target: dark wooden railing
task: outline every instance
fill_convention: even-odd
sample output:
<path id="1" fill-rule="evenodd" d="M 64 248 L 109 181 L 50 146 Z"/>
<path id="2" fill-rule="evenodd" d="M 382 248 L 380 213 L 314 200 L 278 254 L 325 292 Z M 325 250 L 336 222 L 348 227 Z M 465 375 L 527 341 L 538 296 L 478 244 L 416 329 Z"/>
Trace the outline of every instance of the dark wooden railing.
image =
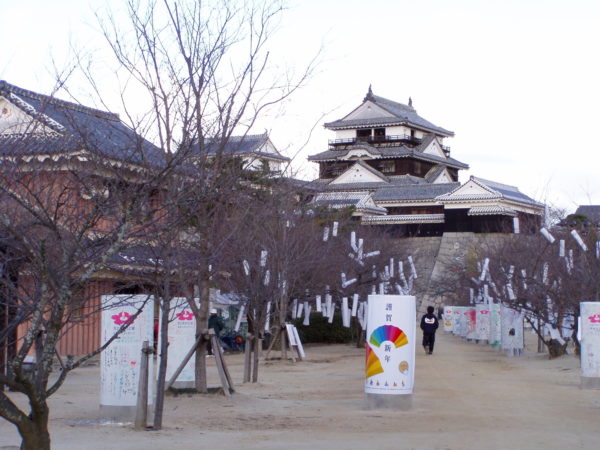
<path id="1" fill-rule="evenodd" d="M 397 135 L 375 136 L 362 136 L 349 138 L 329 140 L 329 144 L 334 146 L 339 145 L 345 145 L 352 144 L 357 142 L 380 143 L 393 142 L 410 141 L 415 142 L 419 142 L 422 140 L 410 135 L 405 134 L 403 135 Z"/>

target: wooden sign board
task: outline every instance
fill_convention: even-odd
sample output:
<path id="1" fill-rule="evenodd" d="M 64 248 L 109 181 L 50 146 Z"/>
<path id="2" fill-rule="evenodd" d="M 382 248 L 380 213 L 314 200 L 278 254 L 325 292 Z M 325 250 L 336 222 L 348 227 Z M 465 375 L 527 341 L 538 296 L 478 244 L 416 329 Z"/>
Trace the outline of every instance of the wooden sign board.
<path id="1" fill-rule="evenodd" d="M 296 327 L 292 324 L 286 324 L 286 332 L 288 339 L 289 344 L 291 349 L 297 352 L 300 360 L 303 360 L 305 358 L 305 354 L 298 332 Z"/>

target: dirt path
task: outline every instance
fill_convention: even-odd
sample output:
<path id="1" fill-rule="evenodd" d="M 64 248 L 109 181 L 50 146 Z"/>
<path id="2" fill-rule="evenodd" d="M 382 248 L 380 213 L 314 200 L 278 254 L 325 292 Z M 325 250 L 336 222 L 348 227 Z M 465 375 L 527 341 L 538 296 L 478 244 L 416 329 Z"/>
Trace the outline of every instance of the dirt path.
<path id="1" fill-rule="evenodd" d="M 98 367 L 87 367 L 75 371 L 52 401 L 51 429 L 54 449 L 175 449 L 179 450 L 205 448 L 286 449 L 312 448 L 367 449 L 531 449 L 600 448 L 600 390 L 580 390 L 578 359 L 570 355 L 553 362 L 535 353 L 535 343 L 531 336 L 524 357 L 509 358 L 487 346 L 468 343 L 439 331 L 435 355 L 417 354 L 415 392 L 411 411 L 367 410 L 363 391 L 364 351 L 346 345 L 307 347 L 308 360 L 301 363 L 270 361 L 261 365 L 260 384 L 238 386 L 238 393 L 229 399 L 222 396 L 183 395 L 166 399 L 165 428 L 158 432 L 134 432 L 129 425 L 101 425 L 98 414 Z M 17 445 L 20 441 L 12 426 L 0 420 L 0 446 Z M 227 360 L 235 380 L 241 380 L 242 360 L 240 355 L 230 355 Z M 215 371 L 211 384 L 218 384 Z"/>

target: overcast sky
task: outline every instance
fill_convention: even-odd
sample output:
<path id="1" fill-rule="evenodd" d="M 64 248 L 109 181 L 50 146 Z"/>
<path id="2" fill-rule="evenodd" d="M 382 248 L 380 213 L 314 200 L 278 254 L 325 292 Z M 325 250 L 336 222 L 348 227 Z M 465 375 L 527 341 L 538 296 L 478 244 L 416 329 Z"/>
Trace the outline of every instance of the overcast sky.
<path id="1" fill-rule="evenodd" d="M 256 134 L 268 128 L 275 146 L 290 156 L 298 152 L 316 121 L 318 125 L 295 161 L 305 179 L 316 176 L 316 166 L 306 162 L 306 156 L 324 151 L 334 133 L 324 130 L 321 123 L 341 118 L 361 103 L 370 84 L 375 94 L 406 104 L 410 95 L 418 114 L 435 124 L 455 132 L 455 137 L 446 141 L 453 157 L 470 165 L 470 170 L 461 172 L 461 182 L 473 175 L 517 186 L 531 197 L 573 211 L 578 204 L 600 204 L 600 147 L 595 137 L 600 125 L 600 0 L 293 0 L 273 41 L 273 54 L 285 57 L 288 65 L 300 67 L 322 46 L 322 64 L 307 86 L 286 104 L 285 114 L 261 125 Z M 107 2 L 98 0 L 0 0 L 0 79 L 37 92 L 47 92 L 54 86 L 49 71 L 51 53 L 60 65 L 64 61 L 70 38 L 83 45 L 96 46 L 94 9 Z"/>

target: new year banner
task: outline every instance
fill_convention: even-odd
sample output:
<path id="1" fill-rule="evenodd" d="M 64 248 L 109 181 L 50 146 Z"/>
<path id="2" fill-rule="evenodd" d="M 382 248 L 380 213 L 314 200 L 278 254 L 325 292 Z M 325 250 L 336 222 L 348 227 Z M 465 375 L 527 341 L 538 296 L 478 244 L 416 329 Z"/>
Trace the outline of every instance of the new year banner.
<path id="1" fill-rule="evenodd" d="M 466 307 L 463 313 L 466 319 L 465 324 L 466 322 L 466 338 L 470 340 L 477 339 L 476 326 L 477 315 L 476 314 L 476 307 Z"/>
<path id="2" fill-rule="evenodd" d="M 145 295 L 112 295 L 102 297 L 102 321 L 101 344 L 105 343 L 125 324 L 131 322 L 128 328 L 101 353 L 101 377 L 100 404 L 107 406 L 135 406 L 137 402 L 137 394 L 143 341 L 148 341 L 152 347 L 153 341 L 153 297 Z M 149 403 L 153 402 L 153 383 L 149 383 Z M 149 380 L 152 380 L 153 364 L 149 364 Z M 135 315 L 141 307 L 143 311 L 134 319 Z"/>
<path id="3" fill-rule="evenodd" d="M 467 331 L 463 331 L 464 328 L 463 325 L 465 322 L 463 319 L 463 314 L 464 307 L 454 306 L 453 309 L 453 334 L 463 337 Z"/>
<path id="4" fill-rule="evenodd" d="M 501 345 L 503 349 L 524 349 L 524 340 L 523 327 L 524 315 L 523 313 L 502 305 L 501 310 Z"/>
<path id="5" fill-rule="evenodd" d="M 476 339 L 481 340 L 490 340 L 490 310 L 489 305 L 485 304 L 477 304 L 476 307 Z"/>
<path id="6" fill-rule="evenodd" d="M 414 296 L 389 295 L 369 295 L 368 300 L 368 310 L 366 356 L 366 369 L 365 392 L 369 394 L 412 394 L 414 382 L 415 345 L 416 337 L 416 304 Z"/>
<path id="7" fill-rule="evenodd" d="M 600 377 L 600 302 L 580 302 L 581 328 L 581 376 L 586 377 Z"/>
<path id="8" fill-rule="evenodd" d="M 446 306 L 444 309 L 443 317 L 444 331 L 448 332 L 452 332 L 453 330 L 453 307 L 451 306 Z"/>
<path id="9" fill-rule="evenodd" d="M 499 345 L 501 340 L 501 305 L 492 303 L 489 305 L 490 311 L 490 331 L 489 344 L 493 346 Z"/>

